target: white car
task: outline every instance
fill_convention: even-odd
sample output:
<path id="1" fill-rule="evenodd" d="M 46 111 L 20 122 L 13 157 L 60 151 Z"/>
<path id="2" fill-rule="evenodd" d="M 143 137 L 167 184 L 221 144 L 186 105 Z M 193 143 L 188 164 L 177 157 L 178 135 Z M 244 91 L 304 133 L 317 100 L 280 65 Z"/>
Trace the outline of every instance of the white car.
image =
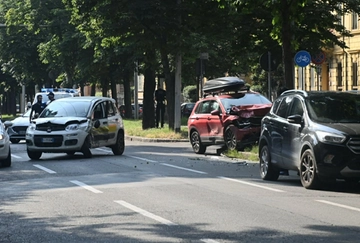
<path id="1" fill-rule="evenodd" d="M 123 121 L 113 99 L 105 97 L 86 96 L 82 97 L 63 98 L 54 101 L 47 106 L 37 119 L 32 121 L 26 132 L 27 153 L 30 159 L 36 160 L 40 158 L 43 152 L 60 153 L 66 153 L 71 156 L 76 152 L 82 152 L 86 158 L 90 158 L 92 154 L 90 149 L 104 146 L 110 147 L 115 155 L 119 155 L 123 154 L 125 147 Z"/>
<path id="2" fill-rule="evenodd" d="M 9 136 L 6 130 L 8 128 L 7 127 L 11 126 L 11 122 L 7 121 L 4 123 L 1 122 L 1 119 L 0 122 L 0 163 L 1 167 L 10 167 L 11 165 L 11 152 L 10 145 Z"/>
<path id="3" fill-rule="evenodd" d="M 12 126 L 7 129 L 8 135 L 9 133 L 11 143 L 15 143 L 15 144 L 20 142 L 20 140 L 25 140 L 25 136 L 26 132 L 27 129 L 30 124 L 29 118 L 31 110 L 32 109 L 28 109 L 24 114 L 18 117 L 11 121 L 12 122 Z"/>

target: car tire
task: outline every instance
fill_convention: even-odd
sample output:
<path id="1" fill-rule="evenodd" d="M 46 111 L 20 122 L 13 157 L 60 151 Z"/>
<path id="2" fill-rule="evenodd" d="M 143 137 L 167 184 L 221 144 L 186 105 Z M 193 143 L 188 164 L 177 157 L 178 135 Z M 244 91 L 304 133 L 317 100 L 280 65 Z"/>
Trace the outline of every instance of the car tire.
<path id="1" fill-rule="evenodd" d="M 116 144 L 111 147 L 112 151 L 114 155 L 122 155 L 125 149 L 125 144 L 124 133 L 121 131 L 119 131 L 117 135 Z"/>
<path id="2" fill-rule="evenodd" d="M 202 144 L 199 133 L 197 131 L 193 131 L 190 136 L 190 140 L 193 150 L 196 154 L 204 154 L 206 150 L 206 146 Z"/>
<path id="3" fill-rule="evenodd" d="M 302 185 L 307 189 L 314 189 L 318 188 L 320 184 L 320 180 L 317 173 L 316 166 L 316 162 L 315 158 L 311 149 L 306 149 L 301 156 L 300 165 L 300 177 Z"/>
<path id="4" fill-rule="evenodd" d="M 11 143 L 16 144 L 20 142 L 20 139 L 12 138 L 10 138 Z"/>
<path id="5" fill-rule="evenodd" d="M 1 168 L 2 167 L 10 167 L 11 165 L 11 151 L 9 147 L 9 149 L 8 156 L 3 160 L 0 161 Z"/>
<path id="6" fill-rule="evenodd" d="M 90 146 L 89 137 L 87 137 L 84 142 L 84 143 L 81 148 L 81 152 L 82 152 L 85 158 L 91 158 L 92 156 L 91 149 L 90 151 Z"/>
<path id="7" fill-rule="evenodd" d="M 275 169 L 273 165 L 271 162 L 271 158 L 269 149 L 267 145 L 265 145 L 261 148 L 260 157 L 260 175 L 263 180 L 276 181 L 278 178 L 280 173 L 278 169 L 276 167 Z"/>
<path id="8" fill-rule="evenodd" d="M 237 150 L 238 147 L 237 142 L 236 136 L 233 131 L 232 128 L 235 126 L 231 125 L 225 129 L 224 141 L 228 150 Z"/>
<path id="9" fill-rule="evenodd" d="M 42 152 L 32 151 L 27 150 L 28 157 L 32 160 L 39 160 L 42 154 Z"/>

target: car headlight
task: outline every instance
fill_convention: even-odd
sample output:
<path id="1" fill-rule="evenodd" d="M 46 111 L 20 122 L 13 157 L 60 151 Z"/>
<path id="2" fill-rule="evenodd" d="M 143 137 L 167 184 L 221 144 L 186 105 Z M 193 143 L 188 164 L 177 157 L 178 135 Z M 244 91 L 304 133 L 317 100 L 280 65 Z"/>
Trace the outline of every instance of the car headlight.
<path id="1" fill-rule="evenodd" d="M 88 124 L 86 123 L 82 123 L 80 124 L 72 124 L 68 125 L 65 129 L 67 131 L 73 131 L 82 130 L 86 130 L 88 126 Z"/>
<path id="2" fill-rule="evenodd" d="M 32 125 L 31 123 L 27 129 L 27 131 L 34 131 L 36 129 L 36 125 L 32 123 Z"/>
<path id="3" fill-rule="evenodd" d="M 74 131 L 79 130 L 79 124 L 72 124 L 68 125 L 65 129 L 67 131 Z"/>
<path id="4" fill-rule="evenodd" d="M 345 136 L 339 134 L 329 133 L 330 132 L 317 131 L 316 134 L 319 140 L 320 141 L 324 143 L 337 143 L 339 144 L 344 142 L 346 138 Z"/>
<path id="5" fill-rule="evenodd" d="M 0 140 L 6 139 L 4 138 L 6 137 L 2 134 L 0 134 Z"/>

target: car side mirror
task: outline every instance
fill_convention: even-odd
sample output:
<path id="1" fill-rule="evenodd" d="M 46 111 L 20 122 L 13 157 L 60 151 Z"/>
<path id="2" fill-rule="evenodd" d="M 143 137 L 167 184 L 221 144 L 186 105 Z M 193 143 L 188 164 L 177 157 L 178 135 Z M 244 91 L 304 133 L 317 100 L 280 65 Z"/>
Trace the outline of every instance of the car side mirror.
<path id="1" fill-rule="evenodd" d="M 287 119 L 288 122 L 294 124 L 302 124 L 303 117 L 300 115 L 290 115 L 292 116 L 288 116 Z"/>
<path id="2" fill-rule="evenodd" d="M 34 118 L 35 119 L 39 117 L 39 114 L 37 113 L 35 113 Z"/>
<path id="3" fill-rule="evenodd" d="M 213 112 L 212 110 L 210 114 L 213 115 L 220 115 L 220 111 L 218 110 L 213 110 Z"/>
<path id="4" fill-rule="evenodd" d="M 96 129 L 100 127 L 100 122 L 101 121 L 97 120 L 94 122 L 94 126 Z"/>
<path id="5" fill-rule="evenodd" d="M 5 121 L 4 124 L 5 128 L 11 127 L 13 124 L 11 121 Z"/>

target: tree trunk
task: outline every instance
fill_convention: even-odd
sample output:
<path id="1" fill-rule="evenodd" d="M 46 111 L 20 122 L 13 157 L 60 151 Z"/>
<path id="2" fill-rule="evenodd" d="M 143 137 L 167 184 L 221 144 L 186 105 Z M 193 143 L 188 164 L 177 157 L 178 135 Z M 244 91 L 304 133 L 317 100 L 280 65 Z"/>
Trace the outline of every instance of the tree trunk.
<path id="1" fill-rule="evenodd" d="M 124 87 L 124 95 L 125 113 L 125 117 L 127 118 L 131 118 L 132 116 L 131 99 L 131 93 L 130 78 L 130 72 L 128 71 L 124 71 L 123 83 Z"/>
<path id="2" fill-rule="evenodd" d="M 174 112 L 175 92 L 175 82 L 173 75 L 171 75 L 169 60 L 168 55 L 165 50 L 165 48 L 161 48 L 160 53 L 161 51 L 161 57 L 163 68 L 165 78 L 166 88 L 166 101 L 167 99 L 166 107 L 166 111 L 170 130 L 174 130 L 175 129 L 174 120 Z"/>
<path id="3" fill-rule="evenodd" d="M 155 71 L 152 66 L 150 66 L 145 69 L 144 90 L 143 110 L 143 114 L 142 127 L 144 129 L 154 128 L 155 126 L 154 98 L 155 84 L 156 86 L 155 75 Z"/>
<path id="4" fill-rule="evenodd" d="M 286 89 L 294 89 L 294 76 L 293 72 L 294 62 L 293 58 L 294 56 L 294 51 L 292 50 L 291 43 L 292 36 L 291 27 L 290 13 L 289 8 L 287 4 L 287 1 L 283 1 L 282 20 L 282 50 L 283 54 L 284 76 L 284 82 L 281 86 Z"/>

